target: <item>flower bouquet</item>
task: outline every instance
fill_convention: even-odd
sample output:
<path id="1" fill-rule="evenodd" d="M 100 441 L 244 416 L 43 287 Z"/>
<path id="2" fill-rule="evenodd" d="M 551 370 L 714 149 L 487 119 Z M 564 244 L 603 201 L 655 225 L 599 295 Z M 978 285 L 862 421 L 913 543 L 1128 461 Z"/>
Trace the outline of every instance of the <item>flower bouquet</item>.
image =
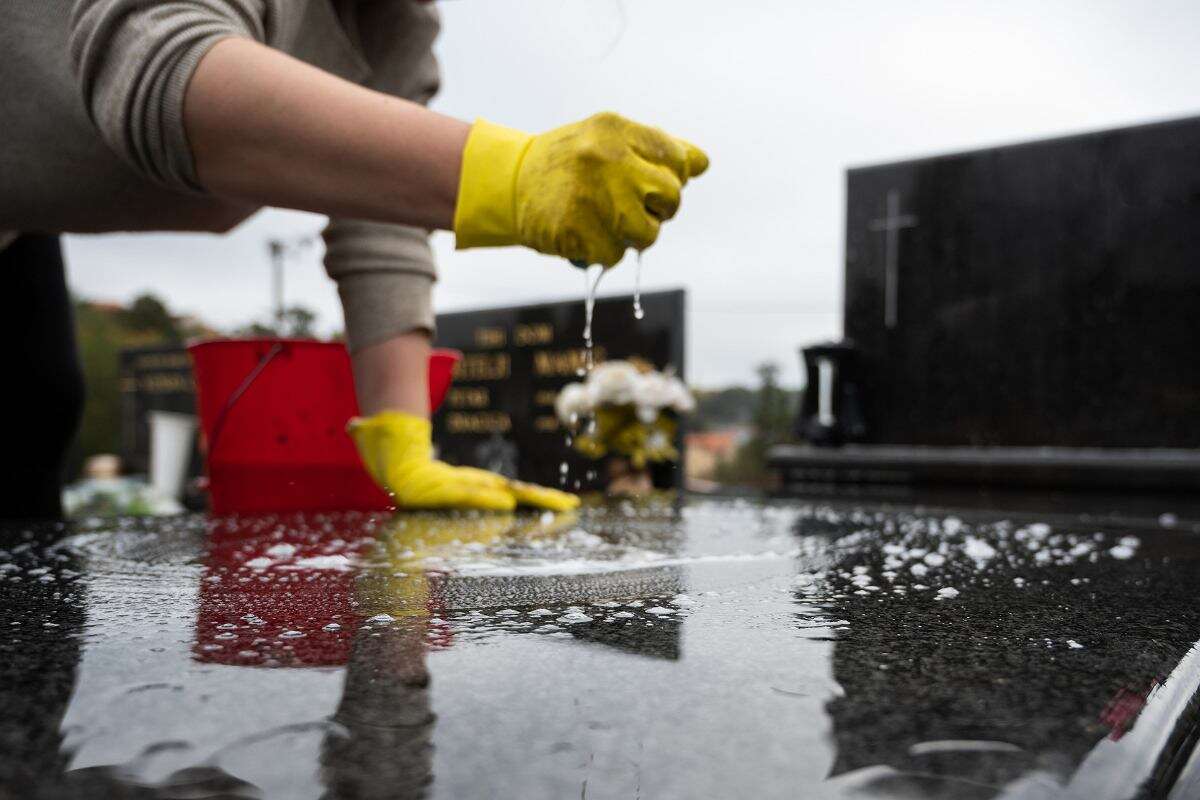
<path id="1" fill-rule="evenodd" d="M 572 447 L 592 459 L 610 458 L 610 493 L 641 494 L 649 489 L 648 463 L 652 462 L 677 461 L 680 455 L 674 445 L 678 415 L 695 409 L 695 400 L 682 381 L 669 372 L 659 372 L 643 361 L 613 360 L 596 365 L 584 383 L 572 383 L 563 387 L 556 400 L 556 414 L 572 435 Z"/>

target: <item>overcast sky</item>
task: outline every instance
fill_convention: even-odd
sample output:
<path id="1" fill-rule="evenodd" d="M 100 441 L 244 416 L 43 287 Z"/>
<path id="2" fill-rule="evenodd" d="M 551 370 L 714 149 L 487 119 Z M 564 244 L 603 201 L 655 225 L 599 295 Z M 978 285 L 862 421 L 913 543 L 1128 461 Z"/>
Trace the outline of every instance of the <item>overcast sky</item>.
<path id="1" fill-rule="evenodd" d="M 440 3 L 445 27 L 438 46 L 445 81 L 435 108 L 468 119 L 478 116 L 536 132 L 606 109 L 661 126 L 701 145 L 712 157 L 711 171 L 686 188 L 681 213 L 644 257 L 643 288 L 687 287 L 689 380 L 700 387 L 752 382 L 755 363 L 779 361 L 787 384 L 800 383 L 797 346 L 840 334 L 844 203 L 843 175 L 846 167 L 1186 115 L 1200 111 L 1200 4 L 1192 0 L 1155 0 L 1151 3 L 1086 0 L 871 2 L 818 3 L 807 0 L 455 0 Z M 270 299 L 265 240 L 320 231 L 322 219 L 311 215 L 269 209 L 228 235 L 114 235 L 68 239 L 71 285 L 80 296 L 121 301 L 151 290 L 173 307 L 225 327 L 268 316 Z M 435 297 L 440 311 L 582 296 L 582 279 L 563 262 L 518 249 L 454 252 L 452 235 L 434 236 L 442 276 Z M 316 308 L 324 331 L 342 327 L 336 294 L 320 265 L 318 250 L 300 258 L 288 268 L 287 301 Z M 628 294 L 635 280 L 631 257 L 605 278 L 600 294 Z"/>

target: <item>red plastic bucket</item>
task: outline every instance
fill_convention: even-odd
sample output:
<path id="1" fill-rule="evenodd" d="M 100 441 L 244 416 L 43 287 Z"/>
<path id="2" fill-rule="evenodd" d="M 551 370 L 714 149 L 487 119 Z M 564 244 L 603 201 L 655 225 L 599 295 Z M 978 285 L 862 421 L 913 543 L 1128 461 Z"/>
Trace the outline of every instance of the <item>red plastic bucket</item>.
<path id="1" fill-rule="evenodd" d="M 391 503 L 366 472 L 345 429 L 348 420 L 359 413 L 348 352 L 343 344 L 305 340 L 259 339 L 221 339 L 189 345 L 196 380 L 198 410 L 207 447 L 207 468 L 212 509 L 217 514 L 285 511 L 385 510 Z M 430 408 L 438 408 L 448 390 L 454 365 L 461 356 L 457 351 L 435 350 L 429 364 Z"/>

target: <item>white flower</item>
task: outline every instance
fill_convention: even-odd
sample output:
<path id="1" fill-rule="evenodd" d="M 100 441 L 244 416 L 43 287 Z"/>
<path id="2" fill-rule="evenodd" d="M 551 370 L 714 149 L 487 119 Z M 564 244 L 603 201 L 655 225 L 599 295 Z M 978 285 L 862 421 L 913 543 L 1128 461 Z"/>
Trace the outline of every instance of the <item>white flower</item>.
<path id="1" fill-rule="evenodd" d="M 695 409 L 695 401 L 685 385 L 677 378 L 656 371 L 640 376 L 636 389 L 635 398 L 639 419 L 647 423 L 653 422 L 661 409 L 670 408 L 682 414 Z"/>
<path id="2" fill-rule="evenodd" d="M 640 377 L 635 367 L 627 361 L 615 360 L 597 365 L 592 371 L 587 383 L 593 404 L 625 405 L 635 401 L 635 390 Z"/>
<path id="3" fill-rule="evenodd" d="M 670 405 L 673 397 L 673 388 L 671 384 L 671 379 L 658 372 L 651 372 L 639 376 L 635 389 L 635 397 L 636 409 L 639 420 L 647 424 L 653 423 L 657 418 L 661 409 Z"/>
<path id="4" fill-rule="evenodd" d="M 567 424 L 573 424 L 581 417 L 591 414 L 593 409 L 590 392 L 587 387 L 580 383 L 569 383 L 561 389 L 555 403 L 556 414 L 561 421 Z"/>
<path id="5" fill-rule="evenodd" d="M 694 397 L 683 382 L 673 376 L 669 378 L 673 385 L 674 395 L 671 406 L 677 413 L 689 413 L 695 410 L 696 404 Z"/>
<path id="6" fill-rule="evenodd" d="M 563 387 L 556 400 L 555 408 L 558 418 L 569 425 L 575 423 L 580 417 L 593 414 L 599 406 L 633 406 L 639 420 L 646 425 L 654 423 L 663 409 L 671 409 L 679 413 L 694 411 L 695 401 L 685 385 L 670 371 L 641 373 L 632 363 L 622 360 L 614 360 L 597 365 L 590 374 L 585 384 L 573 383 Z"/>

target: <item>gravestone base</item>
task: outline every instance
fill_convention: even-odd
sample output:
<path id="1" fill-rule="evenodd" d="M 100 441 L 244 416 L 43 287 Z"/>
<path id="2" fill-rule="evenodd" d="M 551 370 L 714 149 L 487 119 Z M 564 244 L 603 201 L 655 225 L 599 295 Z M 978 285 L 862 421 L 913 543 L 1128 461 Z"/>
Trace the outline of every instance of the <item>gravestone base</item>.
<path id="1" fill-rule="evenodd" d="M 768 465 L 779 474 L 784 492 L 795 492 L 815 484 L 956 485 L 1132 491 L 1200 491 L 1200 451 L 1177 449 L 1146 449 L 1018 447 L 948 447 L 859 444 L 827 449 L 808 445 L 780 445 L 770 449 Z"/>

